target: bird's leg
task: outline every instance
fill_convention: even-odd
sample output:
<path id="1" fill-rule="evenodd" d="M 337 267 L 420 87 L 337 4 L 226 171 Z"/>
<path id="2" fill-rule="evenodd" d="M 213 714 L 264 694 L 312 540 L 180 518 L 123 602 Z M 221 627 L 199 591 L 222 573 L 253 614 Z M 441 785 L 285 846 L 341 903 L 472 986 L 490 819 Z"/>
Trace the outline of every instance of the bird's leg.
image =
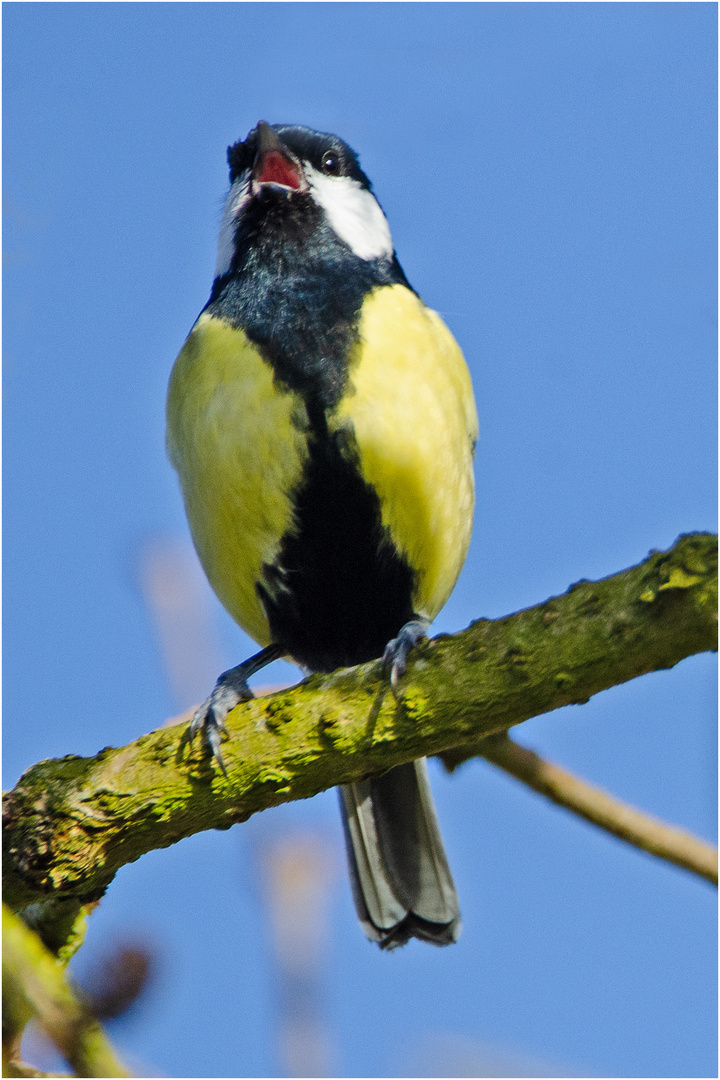
<path id="1" fill-rule="evenodd" d="M 196 711 L 191 722 L 189 734 L 191 741 L 200 730 L 224 774 L 228 775 L 220 750 L 221 736 L 227 734 L 224 721 L 228 713 L 240 702 L 252 699 L 254 696 L 247 682 L 252 675 L 285 654 L 285 650 L 281 645 L 271 644 L 239 665 L 221 674 L 210 696 Z"/>
<path id="2" fill-rule="evenodd" d="M 397 636 L 388 643 L 385 649 L 382 660 L 383 671 L 386 675 L 390 669 L 390 682 L 393 694 L 396 694 L 397 683 L 400 677 L 405 674 L 408 654 L 426 635 L 429 625 L 429 621 L 417 615 L 402 627 Z"/>

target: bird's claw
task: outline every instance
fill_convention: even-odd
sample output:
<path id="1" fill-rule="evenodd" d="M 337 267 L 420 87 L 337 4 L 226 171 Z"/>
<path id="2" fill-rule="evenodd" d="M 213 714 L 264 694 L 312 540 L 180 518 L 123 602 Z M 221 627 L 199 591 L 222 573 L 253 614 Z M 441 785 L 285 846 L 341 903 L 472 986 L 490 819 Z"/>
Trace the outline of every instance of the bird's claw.
<path id="1" fill-rule="evenodd" d="M 195 712 L 190 725 L 189 734 L 190 743 L 200 731 L 211 752 L 226 778 L 228 774 L 220 748 L 223 737 L 228 737 L 225 721 L 227 714 L 239 703 L 253 698 L 253 694 L 243 676 L 236 673 L 238 669 L 232 669 L 220 676 L 211 695 Z"/>
<path id="2" fill-rule="evenodd" d="M 383 654 L 382 663 L 383 674 L 387 675 L 389 668 L 390 676 L 390 683 L 393 694 L 397 698 L 397 685 L 400 678 L 405 674 L 407 667 L 407 659 L 410 652 L 426 635 L 428 627 L 427 623 L 419 619 L 415 619 L 406 623 L 395 638 L 388 642 Z"/>

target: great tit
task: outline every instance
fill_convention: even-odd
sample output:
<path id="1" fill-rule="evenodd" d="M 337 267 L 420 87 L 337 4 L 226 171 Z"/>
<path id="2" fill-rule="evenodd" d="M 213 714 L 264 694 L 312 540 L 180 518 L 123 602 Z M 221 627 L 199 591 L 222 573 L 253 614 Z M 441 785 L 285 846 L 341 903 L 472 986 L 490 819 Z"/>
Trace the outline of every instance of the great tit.
<path id="1" fill-rule="evenodd" d="M 352 149 L 342 139 L 303 126 L 260 124 L 227 150 L 231 184 L 223 212 L 212 292 L 173 366 L 167 402 L 167 446 L 178 474 L 194 544 L 211 585 L 230 615 L 263 647 L 260 653 L 220 676 L 213 692 L 193 717 L 191 733 L 202 730 L 220 764 L 224 716 L 239 702 L 252 696 L 247 678 L 274 659 L 287 655 L 308 672 L 326 672 L 383 657 L 394 687 L 405 670 L 406 658 L 451 594 L 470 541 L 474 502 L 473 459 L 478 423 L 470 377 L 460 349 L 439 315 L 425 306 L 407 280 L 396 257 L 387 220 Z M 365 934 L 388 949 L 415 937 L 441 946 L 456 941 L 461 928 L 457 895 L 444 850 L 423 759 L 340 789 L 354 900 Z"/>

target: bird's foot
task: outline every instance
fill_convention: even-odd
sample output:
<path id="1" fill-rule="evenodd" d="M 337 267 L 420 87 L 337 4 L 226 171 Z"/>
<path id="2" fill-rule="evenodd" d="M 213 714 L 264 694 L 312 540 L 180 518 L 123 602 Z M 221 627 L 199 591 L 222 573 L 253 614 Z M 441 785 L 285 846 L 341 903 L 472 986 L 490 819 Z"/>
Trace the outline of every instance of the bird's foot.
<path id="1" fill-rule="evenodd" d="M 227 770 L 220 750 L 222 738 L 228 736 L 224 719 L 235 706 L 254 697 L 247 681 L 251 676 L 263 667 L 282 656 L 284 651 L 281 646 L 271 645 L 239 665 L 221 674 L 211 694 L 195 712 L 190 725 L 189 734 L 190 742 L 201 731 L 212 755 L 217 761 L 223 773 L 227 777 Z"/>
<path id="2" fill-rule="evenodd" d="M 227 776 L 227 771 L 220 748 L 222 738 L 227 736 L 225 717 L 238 704 L 253 698 L 253 694 L 247 683 L 248 676 L 242 664 L 223 673 L 219 678 L 210 696 L 196 710 L 190 725 L 190 742 L 201 731 L 212 755 L 217 761 L 224 775 Z"/>
<path id="3" fill-rule="evenodd" d="M 402 627 L 397 636 L 387 644 L 382 658 L 383 674 L 390 672 L 390 682 L 393 693 L 397 697 L 397 682 L 406 672 L 408 654 L 427 635 L 428 622 L 418 617 L 408 622 Z"/>

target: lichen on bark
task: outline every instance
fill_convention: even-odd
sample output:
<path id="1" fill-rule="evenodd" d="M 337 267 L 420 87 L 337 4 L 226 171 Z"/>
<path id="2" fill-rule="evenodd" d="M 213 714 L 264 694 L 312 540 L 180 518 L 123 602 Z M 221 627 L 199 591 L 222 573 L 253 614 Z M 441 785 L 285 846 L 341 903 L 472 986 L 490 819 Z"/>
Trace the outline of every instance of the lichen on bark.
<path id="1" fill-rule="evenodd" d="M 226 778 L 198 740 L 191 746 L 186 725 L 160 728 L 121 748 L 107 747 L 92 758 L 69 757 L 37 763 L 5 797 L 4 870 L 6 899 L 15 909 L 51 898 L 85 905 L 99 898 L 120 866 L 202 829 L 227 827 L 266 807 L 314 794 L 329 787 L 367 777 L 417 757 L 443 753 L 447 761 L 477 752 L 478 741 L 552 709 L 585 702 L 595 693 L 651 671 L 668 668 L 693 653 L 717 649 L 717 538 L 708 534 L 688 534 L 666 552 L 653 551 L 643 563 L 600 581 L 578 581 L 563 595 L 497 620 L 479 619 L 460 634 L 440 636 L 417 646 L 395 700 L 377 662 L 312 678 L 291 689 L 238 706 L 227 719 L 229 738 L 222 748 L 228 774 Z"/>

